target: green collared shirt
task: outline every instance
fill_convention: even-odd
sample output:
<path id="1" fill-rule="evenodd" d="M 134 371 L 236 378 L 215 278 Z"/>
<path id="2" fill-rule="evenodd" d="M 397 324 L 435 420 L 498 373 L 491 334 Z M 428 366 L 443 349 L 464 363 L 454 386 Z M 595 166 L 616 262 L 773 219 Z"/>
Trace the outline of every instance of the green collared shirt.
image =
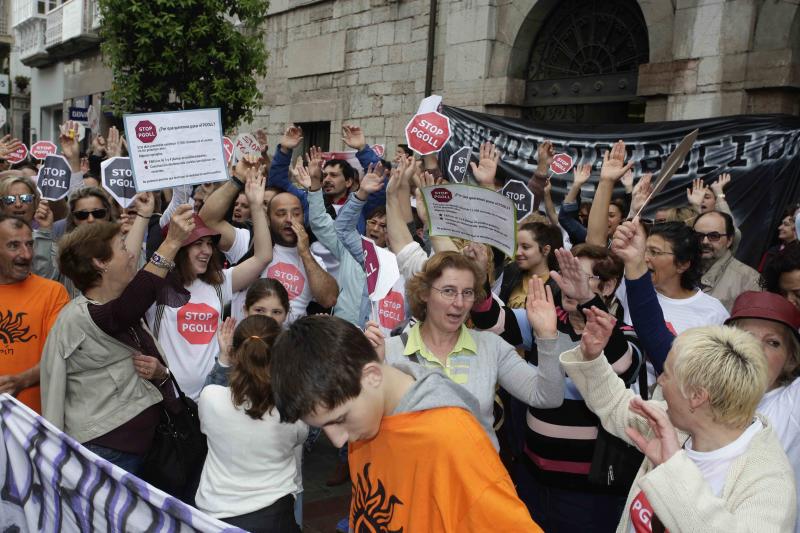
<path id="1" fill-rule="evenodd" d="M 403 354 L 410 357 L 416 354 L 424 360 L 417 361 L 427 367 L 433 366 L 442 369 L 449 378 L 456 383 L 462 385 L 467 383 L 471 361 L 469 360 L 477 354 L 477 346 L 467 327 L 462 324 L 458 340 L 447 357 L 445 366 L 426 346 L 421 335 L 420 323 L 416 323 L 410 330 Z"/>

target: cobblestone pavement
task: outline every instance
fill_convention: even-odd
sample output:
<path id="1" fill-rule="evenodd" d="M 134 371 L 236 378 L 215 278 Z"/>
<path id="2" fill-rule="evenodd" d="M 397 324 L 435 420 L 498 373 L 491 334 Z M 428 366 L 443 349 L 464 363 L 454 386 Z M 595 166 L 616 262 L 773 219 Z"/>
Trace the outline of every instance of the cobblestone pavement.
<path id="1" fill-rule="evenodd" d="M 336 531 L 336 524 L 348 514 L 350 498 L 350 484 L 346 483 L 335 487 L 329 487 L 324 483 L 338 463 L 338 450 L 332 446 L 323 433 L 318 439 L 310 453 L 305 454 L 303 466 L 304 500 L 303 533 L 332 533 Z"/>

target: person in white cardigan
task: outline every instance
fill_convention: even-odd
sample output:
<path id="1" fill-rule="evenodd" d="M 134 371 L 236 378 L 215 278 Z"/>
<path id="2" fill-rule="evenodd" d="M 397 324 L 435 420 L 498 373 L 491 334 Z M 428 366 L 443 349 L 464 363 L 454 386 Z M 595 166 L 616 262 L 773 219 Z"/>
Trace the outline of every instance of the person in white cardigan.
<path id="1" fill-rule="evenodd" d="M 587 312 L 587 324 L 580 346 L 561 355 L 561 363 L 605 428 L 614 435 L 638 447 L 646 457 L 632 486 L 617 533 L 665 531 L 672 533 L 702 531 L 726 532 L 788 532 L 794 530 L 797 510 L 794 474 L 785 453 L 769 422 L 754 412 L 768 385 L 767 365 L 760 343 L 750 334 L 730 327 L 716 326 L 690 329 L 677 337 L 670 351 L 653 397 L 664 399 L 645 402 L 625 387 L 601 353 L 611 331 L 614 318 L 594 308 Z"/>

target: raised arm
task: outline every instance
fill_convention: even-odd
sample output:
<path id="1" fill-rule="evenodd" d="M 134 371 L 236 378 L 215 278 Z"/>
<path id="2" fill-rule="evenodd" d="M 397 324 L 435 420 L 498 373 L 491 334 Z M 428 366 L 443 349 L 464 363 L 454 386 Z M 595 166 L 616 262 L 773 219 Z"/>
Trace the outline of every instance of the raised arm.
<path id="1" fill-rule="evenodd" d="M 246 178 L 245 193 L 250 205 L 257 206 L 250 211 L 253 224 L 253 237 L 254 251 L 253 256 L 233 268 L 232 277 L 232 292 L 246 290 L 261 274 L 272 259 L 273 253 L 272 241 L 264 209 L 257 207 L 263 205 L 264 195 L 265 177 L 259 174 L 257 165 L 253 165 L 248 168 L 248 174 Z"/>
<path id="2" fill-rule="evenodd" d="M 305 216 L 307 216 L 308 203 L 305 191 L 297 187 L 292 183 L 289 175 L 289 171 L 293 150 L 302 142 L 303 138 L 302 130 L 291 123 L 285 130 L 273 157 L 271 165 L 268 172 L 268 186 L 277 187 L 293 194 L 300 200 Z"/>
<path id="3" fill-rule="evenodd" d="M 414 173 L 415 161 L 410 157 L 401 156 L 397 165 L 391 170 L 389 180 L 386 189 L 387 233 L 389 245 L 392 252 L 399 254 L 409 243 L 413 242 L 413 238 L 408 229 L 408 222 L 413 221 L 410 199 L 410 180 Z"/>
<path id="4" fill-rule="evenodd" d="M 155 203 L 153 195 L 151 192 L 138 193 L 134 199 L 134 206 L 137 213 L 130 229 L 124 238 L 125 246 L 127 250 L 135 254 L 134 264 L 139 264 L 140 256 L 142 252 L 144 239 L 149 226 L 150 217 L 153 212 Z"/>
<path id="5" fill-rule="evenodd" d="M 235 242 L 236 233 L 235 229 L 224 217 L 230 207 L 237 197 L 244 189 L 247 177 L 253 170 L 258 168 L 258 156 L 248 155 L 239 160 L 230 179 L 207 197 L 200 211 L 199 215 L 207 226 L 219 232 L 221 236 L 219 247 L 223 252 L 229 251 Z M 251 209 L 254 213 L 258 209 L 253 205 Z"/>
<path id="6" fill-rule="evenodd" d="M 297 220 L 292 220 L 292 228 L 297 236 L 297 252 L 300 257 L 307 275 L 310 290 L 314 301 L 324 308 L 332 308 L 336 303 L 339 290 L 338 286 L 334 278 L 319 265 L 309 249 L 309 237 L 302 224 Z"/>
<path id="7" fill-rule="evenodd" d="M 614 186 L 633 165 L 633 161 L 625 163 L 626 152 L 624 142 L 620 140 L 610 150 L 605 153 L 599 183 L 593 201 L 589 216 L 586 243 L 607 247 L 608 239 L 608 211 Z"/>

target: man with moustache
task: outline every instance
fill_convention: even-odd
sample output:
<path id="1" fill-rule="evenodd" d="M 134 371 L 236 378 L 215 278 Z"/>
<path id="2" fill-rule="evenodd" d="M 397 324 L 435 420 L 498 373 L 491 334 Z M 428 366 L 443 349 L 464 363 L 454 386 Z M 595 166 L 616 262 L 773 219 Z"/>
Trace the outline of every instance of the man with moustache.
<path id="1" fill-rule="evenodd" d="M 734 258 L 731 250 L 734 240 L 735 230 L 732 217 L 726 213 L 718 211 L 710 211 L 700 215 L 695 221 L 693 228 L 701 246 L 703 275 L 701 281 L 703 291 L 718 299 L 726 308 L 730 312 L 736 298 L 745 291 L 760 291 L 760 277 L 757 271 Z"/>
<path id="2" fill-rule="evenodd" d="M 267 214 L 273 246 L 273 259 L 260 277 L 278 279 L 286 289 L 290 299 L 290 311 L 287 324 L 306 314 L 306 307 L 313 300 L 326 309 L 335 306 L 339 291 L 336 281 L 324 268 L 322 261 L 311 252 L 308 235 L 303 225 L 304 215 L 300 200 L 292 193 L 280 192 L 273 197 L 267 208 Z M 224 215 L 233 200 L 243 188 L 237 175 L 245 175 L 246 167 L 258 164 L 256 159 L 245 157 L 237 165 L 230 180 L 208 197 L 200 215 L 206 225 L 220 233 L 219 247 L 230 264 L 238 263 L 250 249 L 251 234 L 249 229 L 235 227 L 224 219 Z M 239 321 L 244 317 L 245 290 L 234 295 L 231 307 L 231 315 Z"/>
<path id="3" fill-rule="evenodd" d="M 32 230 L 29 224 L 20 218 L 0 215 L 0 393 L 10 393 L 37 412 L 41 412 L 39 361 L 48 333 L 62 308 L 69 300 L 66 290 L 60 283 L 32 274 L 33 241 Z"/>

